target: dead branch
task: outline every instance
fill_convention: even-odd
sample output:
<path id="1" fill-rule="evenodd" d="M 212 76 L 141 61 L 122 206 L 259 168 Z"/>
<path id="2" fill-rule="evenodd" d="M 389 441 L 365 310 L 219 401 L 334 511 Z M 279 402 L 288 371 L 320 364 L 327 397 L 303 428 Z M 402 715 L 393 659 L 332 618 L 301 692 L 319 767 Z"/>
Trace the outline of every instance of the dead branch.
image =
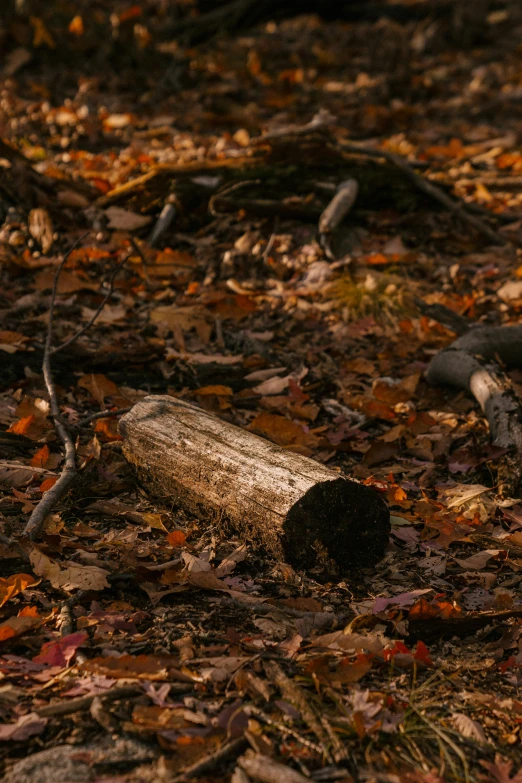
<path id="1" fill-rule="evenodd" d="M 65 465 L 57 481 L 44 495 L 32 512 L 24 530 L 24 536 L 28 536 L 33 541 L 38 538 L 47 517 L 60 500 L 65 496 L 77 474 L 76 461 L 76 449 L 72 430 L 62 418 L 51 366 L 51 357 L 73 343 L 93 325 L 113 291 L 113 286 L 116 275 L 127 259 L 123 260 L 114 270 L 109 281 L 109 290 L 94 314 L 86 325 L 79 330 L 70 338 L 53 349 L 52 340 L 54 321 L 54 315 L 59 277 L 62 270 L 71 253 L 84 238 L 85 233 L 68 250 L 58 267 L 55 274 L 51 296 L 48 327 L 46 337 L 43 360 L 43 368 L 44 380 L 49 396 L 51 414 L 55 428 L 64 447 L 65 453 Z"/>
<path id="2" fill-rule="evenodd" d="M 102 695 L 104 699 L 115 701 L 120 698 L 125 698 L 131 696 L 137 696 L 143 694 L 143 689 L 138 685 L 127 685 L 114 687 L 101 694 L 89 695 L 68 700 L 61 700 L 56 703 L 42 707 L 37 710 L 37 714 L 41 717 L 52 717 L 68 715 L 73 713 L 90 709 L 92 703 L 97 696 Z"/>
<path id="3" fill-rule="evenodd" d="M 264 667 L 267 674 L 275 684 L 279 687 L 285 698 L 289 701 L 299 710 L 303 721 L 315 735 L 319 741 L 324 757 L 331 763 L 333 763 L 333 758 L 329 749 L 330 743 L 330 739 L 313 707 L 310 703 L 305 693 L 297 684 L 287 676 L 279 665 L 274 661 L 265 661 Z"/>
<path id="4" fill-rule="evenodd" d="M 321 244 L 327 256 L 330 260 L 335 261 L 336 257 L 330 247 L 331 236 L 338 228 L 355 203 L 359 189 L 358 182 L 352 178 L 340 183 L 334 196 L 328 205 L 323 211 L 319 220 L 319 231 Z"/>
<path id="5" fill-rule="evenodd" d="M 247 741 L 244 737 L 239 737 L 224 744 L 214 752 L 206 755 L 201 759 L 190 766 L 184 769 L 182 773 L 170 779 L 170 783 L 182 783 L 188 778 L 193 778 L 209 772 L 216 768 L 220 763 L 236 756 L 245 748 Z"/>
<path id="6" fill-rule="evenodd" d="M 470 391 L 482 408 L 488 421 L 493 444 L 509 451 L 506 463 L 506 474 L 502 479 L 502 494 L 516 488 L 522 475 L 522 405 L 500 363 L 509 368 L 522 368 L 522 325 L 515 326 L 472 328 L 433 358 L 426 372 L 426 378 L 429 383 L 450 385 Z"/>
<path id="7" fill-rule="evenodd" d="M 417 189 L 426 194 L 464 222 L 473 227 L 476 231 L 489 239 L 493 244 L 500 245 L 506 244 L 506 239 L 490 227 L 482 220 L 468 211 L 465 204 L 455 201 L 438 187 L 424 177 L 416 173 L 406 160 L 402 157 L 386 150 L 370 148 L 341 142 L 340 146 L 345 152 L 377 158 L 382 158 L 401 170 Z"/>
<path id="8" fill-rule="evenodd" d="M 48 515 L 69 489 L 76 475 L 76 449 L 72 435 L 62 419 L 55 385 L 52 374 L 51 365 L 53 322 L 59 275 L 71 253 L 82 240 L 83 235 L 73 244 L 63 258 L 56 271 L 53 284 L 47 332 L 44 351 L 43 366 L 44 380 L 49 397 L 51 414 L 56 431 L 65 448 L 65 466 L 58 480 L 44 495 L 32 512 L 24 530 L 24 535 L 34 540 L 38 537 Z"/>
<path id="9" fill-rule="evenodd" d="M 422 314 L 436 321 L 455 333 L 460 336 L 466 333 L 472 328 L 477 326 L 474 322 L 443 305 L 439 304 L 428 304 L 419 297 L 414 297 L 414 303 Z"/>

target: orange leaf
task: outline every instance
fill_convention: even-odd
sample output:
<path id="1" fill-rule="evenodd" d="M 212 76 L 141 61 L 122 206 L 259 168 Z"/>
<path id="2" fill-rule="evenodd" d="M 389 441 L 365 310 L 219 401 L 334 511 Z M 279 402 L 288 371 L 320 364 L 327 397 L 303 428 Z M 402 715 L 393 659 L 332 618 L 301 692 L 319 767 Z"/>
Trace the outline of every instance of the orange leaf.
<path id="1" fill-rule="evenodd" d="M 433 662 L 429 654 L 428 649 L 422 641 L 418 641 L 414 655 L 414 658 L 428 665 L 433 665 Z"/>
<path id="2" fill-rule="evenodd" d="M 83 20 L 81 15 L 76 15 L 71 21 L 68 28 L 69 32 L 79 37 L 83 35 L 84 31 L 84 25 Z"/>
<path id="3" fill-rule="evenodd" d="M 29 430 L 31 426 L 35 421 L 35 416 L 33 415 L 22 418 L 12 424 L 7 431 L 20 435 L 26 435 Z"/>
<path id="4" fill-rule="evenodd" d="M 50 453 L 47 445 L 46 444 L 36 452 L 31 460 L 30 465 L 33 467 L 37 467 L 44 468 L 49 458 Z"/>
<path id="5" fill-rule="evenodd" d="M 31 628 L 40 623 L 40 618 L 35 607 L 27 607 L 21 611 L 17 617 L 11 617 L 0 625 L 0 642 L 14 637 L 20 635 Z"/>
<path id="6" fill-rule="evenodd" d="M 2 606 L 11 598 L 24 590 L 28 587 L 38 584 L 40 580 L 36 579 L 34 576 L 23 573 L 13 575 L 6 579 L 0 578 L 0 606 Z"/>
<path id="7" fill-rule="evenodd" d="M 175 530 L 168 534 L 167 539 L 168 543 L 174 548 L 183 546 L 186 540 L 186 536 L 184 532 L 180 530 Z"/>
<path id="8" fill-rule="evenodd" d="M 51 489 L 58 480 L 58 477 L 54 476 L 52 476 L 44 480 L 40 486 L 40 490 L 43 494 L 44 493 Z"/>
<path id="9" fill-rule="evenodd" d="M 105 397 L 112 396 L 118 393 L 118 388 L 115 383 L 102 374 L 95 374 L 91 373 L 81 377 L 78 382 L 78 386 L 87 390 L 91 395 L 100 405 L 103 409 Z"/>
<path id="10" fill-rule="evenodd" d="M 105 418 L 97 420 L 95 427 L 95 432 L 99 433 L 103 436 L 102 440 L 107 441 L 118 441 L 123 439 L 118 432 L 118 423 L 116 418 Z"/>

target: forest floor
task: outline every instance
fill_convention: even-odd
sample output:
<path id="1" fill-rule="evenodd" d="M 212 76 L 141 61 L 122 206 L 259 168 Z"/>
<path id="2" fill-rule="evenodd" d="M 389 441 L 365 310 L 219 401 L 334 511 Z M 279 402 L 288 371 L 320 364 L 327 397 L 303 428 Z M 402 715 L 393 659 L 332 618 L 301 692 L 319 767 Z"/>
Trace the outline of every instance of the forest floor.
<path id="1" fill-rule="evenodd" d="M 488 425 L 475 400 L 464 390 L 430 387 L 422 375 L 432 357 L 456 334 L 417 309 L 416 297 L 485 324 L 517 323 L 522 305 L 521 20 L 497 10 L 485 20 L 481 39 L 466 47 L 451 43 L 446 20 L 340 24 L 306 16 L 189 46 L 161 35 L 160 4 L 125 6 L 112 1 L 113 13 L 71 14 L 68 27 L 51 15 L 14 23 L 4 57 L 0 105 L 0 135 L 27 159 L 0 149 L 0 322 L 0 474 L 0 771 L 6 783 L 210 780 L 299 780 L 394 783 L 522 780 L 522 619 L 522 502 L 497 496 L 497 469 L 505 454 L 490 444 Z M 323 573 L 298 573 L 241 541 L 224 539 L 217 527 L 148 496 L 122 455 L 116 415 L 75 426 L 92 413 L 129 407 L 150 392 L 182 397 L 232 422 L 376 487 L 391 507 L 392 532 L 385 558 L 374 568 L 349 570 L 334 580 Z M 63 448 L 53 426 L 41 367 L 56 267 L 73 242 L 54 297 L 53 342 L 59 344 L 89 322 L 102 302 L 116 264 L 120 264 L 111 295 L 92 326 L 51 362 L 63 418 L 74 431 L 79 475 L 34 542 L 21 536 L 29 516 L 63 470 Z M 486 237 L 430 199 L 383 161 L 353 160 L 342 150 L 347 142 L 398 153 L 419 173 L 468 205 L 481 206 L 492 233 Z M 360 176 L 360 197 L 327 251 L 318 239 L 317 217 L 346 176 Z M 193 575 L 213 569 L 226 587 L 204 590 Z M 151 238 L 161 211 L 172 218 L 157 240 Z M 314 133 L 295 132 L 318 117 L 322 126 Z M 93 25 L 110 31 L 97 47 Z M 522 391 L 522 372 L 511 372 L 515 390 Z"/>

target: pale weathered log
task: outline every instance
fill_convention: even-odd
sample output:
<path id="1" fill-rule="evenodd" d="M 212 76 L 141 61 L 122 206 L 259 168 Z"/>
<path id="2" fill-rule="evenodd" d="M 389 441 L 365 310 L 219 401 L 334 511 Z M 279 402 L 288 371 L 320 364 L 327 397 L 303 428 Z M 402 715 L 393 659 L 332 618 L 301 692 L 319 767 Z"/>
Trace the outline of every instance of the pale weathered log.
<path id="1" fill-rule="evenodd" d="M 218 418 L 184 401 L 168 396 L 149 396 L 137 404 L 120 421 L 124 455 L 137 469 L 139 478 L 159 496 L 225 531 L 234 531 L 245 539 L 298 568 L 334 565 L 341 572 L 354 565 L 369 566 L 383 556 L 390 529 L 389 511 L 376 491 L 357 482 L 340 477 L 338 473 L 312 460 L 284 449 Z"/>

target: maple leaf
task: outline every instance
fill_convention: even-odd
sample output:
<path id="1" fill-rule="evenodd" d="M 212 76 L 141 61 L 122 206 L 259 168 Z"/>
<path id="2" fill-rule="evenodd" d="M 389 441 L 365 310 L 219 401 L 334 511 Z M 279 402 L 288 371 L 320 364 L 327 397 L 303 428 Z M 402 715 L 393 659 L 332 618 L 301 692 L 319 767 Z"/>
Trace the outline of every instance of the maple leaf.
<path id="1" fill-rule="evenodd" d="M 480 764 L 491 774 L 489 779 L 495 783 L 522 783 L 522 767 L 512 778 L 510 773 L 513 765 L 513 760 L 506 760 L 497 752 L 494 763 L 481 760 Z"/>

